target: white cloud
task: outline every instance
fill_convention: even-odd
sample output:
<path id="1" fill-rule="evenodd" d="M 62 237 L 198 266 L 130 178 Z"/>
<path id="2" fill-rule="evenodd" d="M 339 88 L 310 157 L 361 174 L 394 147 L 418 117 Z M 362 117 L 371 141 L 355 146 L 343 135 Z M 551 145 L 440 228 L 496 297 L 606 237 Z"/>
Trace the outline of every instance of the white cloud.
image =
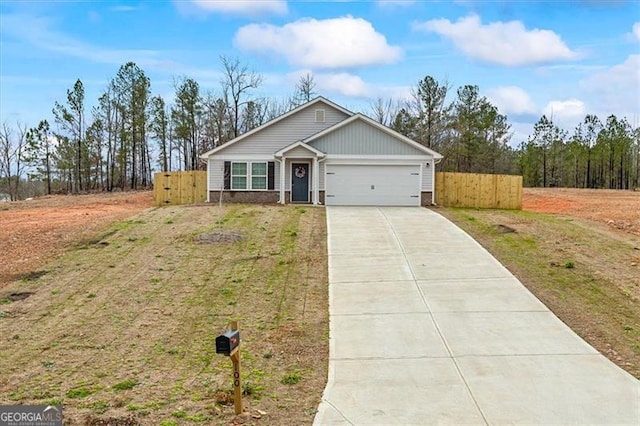
<path id="1" fill-rule="evenodd" d="M 314 80 L 317 84 L 316 88 L 319 93 L 337 93 L 344 96 L 359 98 L 366 98 L 370 97 L 372 92 L 370 87 L 358 76 L 347 73 L 318 73 L 314 75 Z"/>
<path id="2" fill-rule="evenodd" d="M 132 12 L 137 11 L 142 9 L 142 7 L 141 6 L 123 5 L 118 5 L 111 7 L 110 10 L 116 12 Z"/>
<path id="3" fill-rule="evenodd" d="M 509 123 L 511 126 L 510 130 L 511 132 L 511 138 L 508 143 L 510 147 L 516 148 L 523 142 L 525 142 L 533 132 L 533 123 L 529 122 L 511 121 L 510 119 Z"/>
<path id="4" fill-rule="evenodd" d="M 587 112 L 583 101 L 573 98 L 566 100 L 551 100 L 544 109 L 543 112 L 546 116 L 553 119 L 553 121 L 562 124 L 569 124 L 571 125 L 583 119 Z"/>
<path id="5" fill-rule="evenodd" d="M 189 2 L 182 0 L 174 0 L 174 2 L 179 9 L 186 12 L 190 11 L 195 12 L 189 9 L 195 8 L 199 12 L 217 13 L 233 15 L 248 16 L 258 16 L 268 14 L 282 15 L 287 13 L 288 9 L 286 0 L 230 0 L 226 1 L 214 0 L 193 0 Z"/>
<path id="6" fill-rule="evenodd" d="M 594 105 L 598 105 L 597 107 L 600 114 L 606 114 L 626 115 L 630 120 L 633 116 L 638 114 L 640 103 L 640 54 L 628 55 L 626 60 L 622 63 L 596 73 L 580 81 L 580 88 L 594 96 Z"/>
<path id="7" fill-rule="evenodd" d="M 234 45 L 245 51 L 266 54 L 274 53 L 283 57 L 292 65 L 316 68 L 344 68 L 396 62 L 402 57 L 402 50 L 387 43 L 386 38 L 375 30 L 371 23 L 363 19 L 346 16 L 327 20 L 303 19 L 280 26 L 265 24 L 252 24 L 239 28 L 234 39 Z"/>
<path id="8" fill-rule="evenodd" d="M 536 114 L 538 111 L 535 105 L 531 99 L 528 93 L 518 86 L 502 86 L 487 90 L 487 97 L 493 104 L 497 106 L 501 113 L 508 114 Z"/>
<path id="9" fill-rule="evenodd" d="M 312 76 L 316 85 L 314 91 L 317 95 L 329 96 L 333 94 L 343 95 L 341 96 L 363 99 L 373 99 L 380 97 L 385 99 L 389 98 L 398 101 L 409 101 L 412 97 L 412 86 L 392 86 L 375 83 L 367 83 L 359 76 L 345 72 L 341 73 L 315 73 L 310 69 L 301 69 L 282 75 L 267 75 L 265 79 L 273 86 L 278 86 L 280 93 L 282 85 L 287 85 L 294 88 L 300 78 L 308 74 Z"/>
<path id="10" fill-rule="evenodd" d="M 478 15 L 471 15 L 460 19 L 454 23 L 446 19 L 437 19 L 415 24 L 413 29 L 436 33 L 451 41 L 456 48 L 471 58 L 495 64 L 507 66 L 522 66 L 560 60 L 567 60 L 576 59 L 579 55 L 568 47 L 557 34 L 549 30 L 534 29 L 530 30 L 526 29 L 521 21 L 495 22 L 483 25 Z"/>
<path id="11" fill-rule="evenodd" d="M 639 42 L 640 40 L 640 22 L 636 22 L 633 26 L 632 29 L 632 33 Z"/>

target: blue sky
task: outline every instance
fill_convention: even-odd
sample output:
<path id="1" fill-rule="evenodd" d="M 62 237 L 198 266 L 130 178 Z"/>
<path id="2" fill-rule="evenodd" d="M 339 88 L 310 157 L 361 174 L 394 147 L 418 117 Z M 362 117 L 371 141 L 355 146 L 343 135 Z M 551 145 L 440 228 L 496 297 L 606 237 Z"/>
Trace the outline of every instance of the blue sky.
<path id="1" fill-rule="evenodd" d="M 564 128 L 571 129 L 588 113 L 624 116 L 635 126 L 640 125 L 640 1 L 575 0 L 571 1 L 321 1 L 118 1 L 0 1 L 0 121 L 21 122 L 33 127 L 42 118 L 50 119 L 54 101 L 62 102 L 77 77 L 85 84 L 87 106 L 91 106 L 122 64 L 134 60 L 151 79 L 153 93 L 172 99 L 174 78 L 184 75 L 196 79 L 203 90 L 220 91 L 220 55 L 235 57 L 265 77 L 257 96 L 284 98 L 291 94 L 300 75 L 312 73 L 317 84 L 316 92 L 353 110 L 366 112 L 373 98 L 407 98 L 413 85 L 428 74 L 451 85 L 450 97 L 460 85 L 474 84 L 507 115 L 514 131 L 513 146 L 524 140 L 542 113 L 551 114 Z"/>

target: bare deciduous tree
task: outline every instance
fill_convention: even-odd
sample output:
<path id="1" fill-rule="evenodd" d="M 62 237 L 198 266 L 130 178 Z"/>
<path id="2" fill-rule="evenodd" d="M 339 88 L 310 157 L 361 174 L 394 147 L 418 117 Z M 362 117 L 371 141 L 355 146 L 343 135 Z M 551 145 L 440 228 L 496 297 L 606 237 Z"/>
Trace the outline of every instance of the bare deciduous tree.
<path id="1" fill-rule="evenodd" d="M 239 135 L 240 123 L 239 119 L 243 105 L 252 100 L 248 95 L 252 89 L 256 89 L 263 83 L 263 76 L 250 70 L 236 58 L 231 58 L 224 56 L 220 57 L 224 69 L 221 83 L 229 114 L 234 138 Z"/>
<path id="2" fill-rule="evenodd" d="M 310 101 L 316 94 L 314 90 L 316 86 L 313 75 L 309 73 L 304 74 L 306 75 L 300 77 L 297 82 L 294 95 L 293 100 L 296 106 L 303 104 Z"/>
<path id="3" fill-rule="evenodd" d="M 390 98 L 386 99 L 379 97 L 375 100 L 370 103 L 370 107 L 372 118 L 381 124 L 387 126 L 391 126 L 395 117 L 398 113 L 400 109 L 398 104 L 399 103 Z"/>
<path id="4" fill-rule="evenodd" d="M 0 132 L 0 182 L 6 189 L 12 201 L 19 199 L 20 183 L 25 170 L 26 165 L 24 161 L 27 145 L 26 140 L 27 126 L 17 121 L 15 133 L 7 122 L 3 122 Z"/>

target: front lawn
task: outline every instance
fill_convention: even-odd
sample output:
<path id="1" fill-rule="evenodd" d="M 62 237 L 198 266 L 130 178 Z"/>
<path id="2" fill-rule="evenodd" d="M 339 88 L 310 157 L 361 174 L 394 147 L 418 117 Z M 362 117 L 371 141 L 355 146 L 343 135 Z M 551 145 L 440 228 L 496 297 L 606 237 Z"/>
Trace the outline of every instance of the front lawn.
<path id="1" fill-rule="evenodd" d="M 264 424 L 311 424 L 326 382 L 328 357 L 327 260 L 325 214 L 322 208 L 286 206 L 231 205 L 223 206 L 180 206 L 148 210 L 79 245 L 42 270 L 0 289 L 0 404 L 63 404 L 66 424 L 138 424 L 228 424 L 233 418 L 232 367 L 229 358 L 215 354 L 214 340 L 230 320 L 238 320 L 241 328 L 244 403 L 252 421 Z"/>

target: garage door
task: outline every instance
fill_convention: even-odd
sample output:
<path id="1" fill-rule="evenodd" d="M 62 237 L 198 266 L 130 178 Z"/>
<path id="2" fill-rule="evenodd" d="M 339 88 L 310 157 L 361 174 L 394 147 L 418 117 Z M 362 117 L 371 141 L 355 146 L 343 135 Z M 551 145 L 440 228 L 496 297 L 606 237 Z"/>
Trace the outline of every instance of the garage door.
<path id="1" fill-rule="evenodd" d="M 377 206 L 420 206 L 420 165 L 336 165 L 326 164 L 325 193 L 325 205 Z"/>

